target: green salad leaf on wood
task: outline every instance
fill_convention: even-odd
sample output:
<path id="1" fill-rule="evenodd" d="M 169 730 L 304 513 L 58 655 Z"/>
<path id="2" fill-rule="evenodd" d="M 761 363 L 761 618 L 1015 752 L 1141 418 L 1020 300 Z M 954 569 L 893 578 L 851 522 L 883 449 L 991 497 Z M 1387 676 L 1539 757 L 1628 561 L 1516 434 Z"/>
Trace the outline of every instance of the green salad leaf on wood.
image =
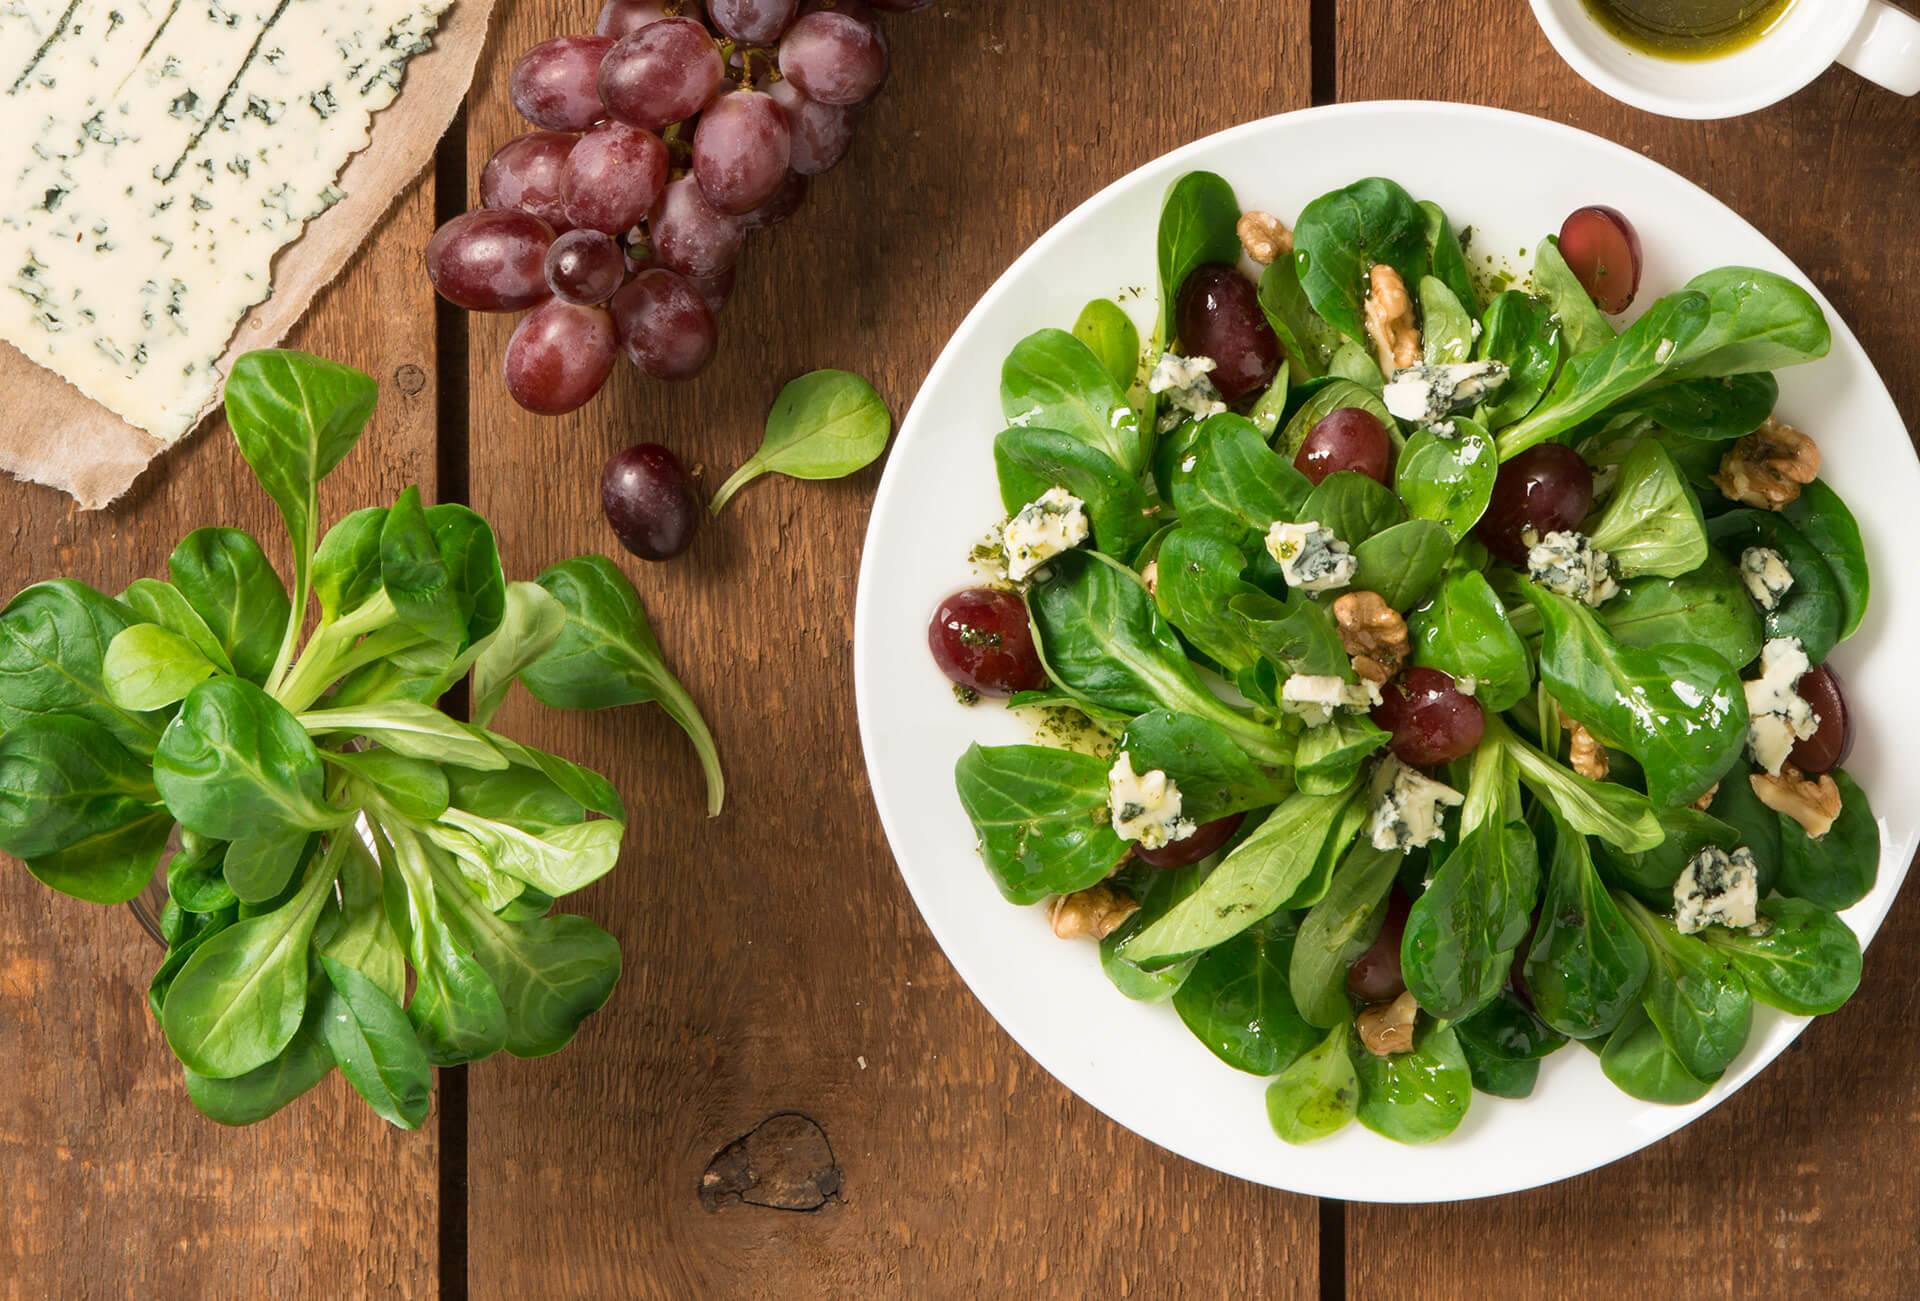
<path id="1" fill-rule="evenodd" d="M 1845 771 L 1853 724 L 1827 656 L 1860 626 L 1872 585 L 1858 524 L 1819 471 L 1818 446 L 1776 414 L 1776 369 L 1822 358 L 1831 332 L 1814 297 L 1782 276 L 1748 267 L 1712 269 L 1628 315 L 1617 277 L 1598 295 L 1586 242 L 1543 239 L 1523 281 L 1483 285 L 1448 213 L 1386 178 L 1365 178 L 1305 205 L 1285 253 L 1271 214 L 1246 212 L 1223 177 L 1192 172 L 1170 187 L 1158 235 L 1159 307 L 1136 323 L 1125 300 L 1090 302 L 1073 325 L 1018 340 L 999 379 L 1008 428 L 987 439 L 1006 515 L 982 585 L 949 596 L 930 633 L 934 656 L 969 704 L 988 694 L 1080 718 L 1077 732 L 1053 718 L 1034 744 L 969 748 L 956 767 L 958 793 L 993 881 L 1013 904 L 1045 904 L 1056 935 L 1098 939 L 1100 965 L 1124 997 L 1164 1003 L 1223 1064 L 1269 1079 L 1268 1118 L 1280 1140 L 1307 1143 L 1356 1121 L 1396 1142 L 1431 1143 L 1454 1132 L 1477 1093 L 1514 1100 L 1551 1088 L 1552 1054 L 1580 1039 L 1603 1075 L 1636 1100 L 1677 1104 L 1700 1098 L 1741 1058 L 1757 1016 L 1833 1012 L 1860 981 L 1860 946 L 1841 913 L 1874 888 L 1881 848 L 1868 796 Z M 82 703 L 90 727 L 138 736 L 136 710 L 213 672 L 191 627 L 169 625 L 168 658 L 118 710 Z"/>
<path id="2" fill-rule="evenodd" d="M 148 989 L 149 1005 L 201 1111 L 228 1125 L 260 1121 L 318 1084 L 336 1067 L 375 1112 L 400 1128 L 418 1128 L 430 1108 L 433 1066 L 559 1051 L 611 994 L 623 967 L 619 944 L 596 924 L 553 907 L 614 868 L 628 820 L 619 796 L 599 774 L 490 730 L 515 681 L 556 709 L 602 709 L 654 700 L 687 732 L 706 771 L 710 814 L 720 811 L 723 778 L 711 732 L 665 661 L 634 586 L 602 556 L 561 561 L 533 582 L 507 582 L 491 528 L 463 505 L 425 506 L 416 487 L 320 531 L 318 486 L 354 446 L 375 409 L 375 382 L 358 371 L 294 351 L 246 353 L 227 381 L 226 411 L 243 455 L 281 511 L 293 552 L 291 596 L 257 541 L 237 528 L 200 528 L 172 551 L 166 579 L 137 578 L 116 598 L 64 577 L 26 587 L 0 611 L 0 847 L 51 888 L 93 903 L 128 902 L 164 870 L 166 956 Z M 471 722 L 442 711 L 436 702 L 471 678 Z"/>

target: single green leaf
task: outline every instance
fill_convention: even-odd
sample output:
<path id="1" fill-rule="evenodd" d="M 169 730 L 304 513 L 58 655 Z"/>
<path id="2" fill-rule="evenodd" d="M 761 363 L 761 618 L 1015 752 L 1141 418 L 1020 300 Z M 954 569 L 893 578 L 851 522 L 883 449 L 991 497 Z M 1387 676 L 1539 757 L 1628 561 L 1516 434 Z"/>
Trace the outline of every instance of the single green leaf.
<path id="1" fill-rule="evenodd" d="M 1141 363 L 1141 344 L 1138 329 L 1124 310 L 1112 300 L 1103 298 L 1090 300 L 1080 313 L 1072 332 L 1096 357 L 1117 386 L 1124 392 L 1135 383 Z"/>
<path id="2" fill-rule="evenodd" d="M 1290 957 L 1288 985 L 1300 1013 L 1311 1025 L 1344 1028 L 1353 1014 L 1346 982 L 1349 966 L 1375 942 L 1384 923 L 1401 854 L 1392 850 L 1379 850 L 1363 839 L 1348 851 L 1335 874 L 1328 891 L 1303 919 Z"/>
<path id="3" fill-rule="evenodd" d="M 12 731 L 31 720 L 52 715 L 75 715 L 104 727 L 137 754 L 152 754 L 166 720 L 165 714 L 130 712 L 113 703 L 104 681 L 104 660 L 111 642 L 121 631 L 140 622 L 129 608 L 72 579 L 55 579 L 22 589 L 0 612 L 0 732 Z"/>
<path id="4" fill-rule="evenodd" d="M 1412 1144 L 1433 1142 L 1453 1132 L 1464 1117 L 1471 1100 L 1472 1085 L 1469 1068 L 1453 1027 L 1422 1019 L 1412 1051 L 1382 1058 L 1364 1050 L 1355 1056 L 1360 1089 L 1357 1114 L 1361 1124 L 1394 1141 Z"/>
<path id="5" fill-rule="evenodd" d="M 979 838 L 979 850 L 1001 891 L 1012 903 L 1031 904 L 1056 894 L 1068 894 L 1100 882 L 1126 856 L 1129 846 L 1114 833 L 1109 819 L 1107 764 L 1081 753 L 1034 746 L 973 747 L 960 758 L 955 774 L 960 800 Z"/>
<path id="6" fill-rule="evenodd" d="M 1592 861 L 1585 836 L 1555 820 L 1548 881 L 1522 974 L 1535 1010 L 1553 1029 L 1576 1039 L 1597 1039 L 1608 1035 L 1634 1010 L 1650 966 L 1646 948 L 1602 883 Z"/>
<path id="7" fill-rule="evenodd" d="M 1540 887 L 1536 842 L 1523 824 L 1489 822 L 1469 830 L 1432 875 L 1424 892 L 1412 904 L 1402 942 L 1402 968 L 1408 986 L 1423 1009 L 1445 1020 L 1460 1020 L 1486 1005 L 1506 983 L 1516 947 L 1524 937 Z"/>
<path id="8" fill-rule="evenodd" d="M 1396 465 L 1394 487 L 1412 517 L 1440 522 L 1456 542 L 1468 536 L 1487 508 L 1497 475 L 1498 459 L 1492 438 L 1466 417 L 1454 417 L 1454 434 L 1445 437 L 1430 428 L 1417 431 L 1402 450 Z"/>
<path id="9" fill-rule="evenodd" d="M 1532 664 L 1524 643 L 1508 620 L 1504 608 L 1482 574 L 1471 570 L 1448 577 L 1435 601 L 1413 613 L 1409 621 L 1414 664 L 1446 672 L 1456 679 L 1472 678 L 1476 695 L 1485 709 L 1498 714 L 1525 699 L 1533 683 Z"/>
<path id="10" fill-rule="evenodd" d="M 431 1103 L 432 1067 L 402 1007 L 386 992 L 353 967 L 322 954 L 320 961 L 330 987 L 321 1011 L 320 1030 L 330 1052 L 350 1084 L 379 1116 L 402 1129 L 417 1129 L 426 1118 Z"/>
<path id="11" fill-rule="evenodd" d="M 1390 180 L 1369 177 L 1311 201 L 1301 212 L 1294 228 L 1295 257 L 1302 286 L 1315 310 L 1346 338 L 1365 344 L 1364 312 L 1371 266 L 1382 262 L 1394 268 L 1411 294 L 1431 268 L 1427 216 L 1404 189 Z"/>
<path id="12" fill-rule="evenodd" d="M 1618 576 L 1628 578 L 1649 574 L 1672 578 L 1695 570 L 1711 551 L 1699 503 L 1659 441 L 1643 438 L 1632 450 L 1621 467 L 1618 482 L 1600 518 L 1589 533 L 1593 546 L 1611 555 Z"/>
<path id="13" fill-rule="evenodd" d="M 302 725 L 258 687 L 236 678 L 215 678 L 193 689 L 163 736 L 155 758 L 154 777 L 159 793 L 176 818 L 190 830 L 216 839 L 235 840 L 276 831 L 323 830 L 341 824 L 347 817 L 324 802 L 324 770 L 314 743 Z"/>
<path id="14" fill-rule="evenodd" d="M 1551 307 L 1553 316 L 1558 319 L 1567 342 L 1569 357 L 1594 352 L 1614 339 L 1616 332 L 1566 262 L 1556 237 L 1548 236 L 1536 249 L 1532 271 L 1533 288 Z"/>
<path id="15" fill-rule="evenodd" d="M 1831 775 L 1841 793 L 1842 810 L 1831 828 L 1818 839 L 1808 836 L 1799 823 L 1783 814 L 1778 816 L 1781 841 L 1781 859 L 1777 885 L 1781 892 L 1835 910 L 1850 907 L 1866 896 L 1876 883 L 1881 854 L 1880 829 L 1865 793 L 1844 770 L 1835 770 Z"/>
<path id="16" fill-rule="evenodd" d="M 109 695 L 118 706 L 133 712 L 164 709 L 181 701 L 196 685 L 219 672 L 218 668 L 187 639 L 155 624 L 137 624 L 114 636 L 102 667 Z"/>
<path id="17" fill-rule="evenodd" d="M 1406 612 L 1425 602 L 1440 582 L 1455 542 L 1445 525 L 1429 519 L 1410 519 L 1380 531 L 1353 548 L 1358 564 L 1352 586 L 1357 590 L 1372 590 L 1397 611 Z"/>
<path id="18" fill-rule="evenodd" d="M 1171 1001 L 1190 1031 L 1220 1059 L 1236 1069 L 1263 1076 L 1275 1075 L 1312 1047 L 1321 1036 L 1297 1011 L 1288 989 L 1288 966 L 1295 941 L 1293 920 L 1283 915 L 1261 920 L 1203 955 Z"/>
<path id="19" fill-rule="evenodd" d="M 1350 1032 L 1344 1019 L 1315 1046 L 1285 1069 L 1268 1088 L 1266 1095 L 1267 1116 L 1276 1135 L 1289 1144 L 1302 1144 L 1329 1136 L 1349 1124 L 1356 1114 L 1360 1088 L 1349 1047 Z"/>
<path id="20" fill-rule="evenodd" d="M 239 676 L 257 685 L 267 685 L 293 616 L 287 591 L 258 542 L 243 530 L 205 527 L 187 535 L 170 555 L 168 565 L 172 582 L 214 635 Z"/>
<path id="21" fill-rule="evenodd" d="M 771 472 L 806 480 L 828 480 L 846 477 L 870 465 L 884 451 L 891 429 L 891 418 L 883 400 L 865 379 L 844 370 L 818 370 L 795 378 L 782 389 L 769 413 L 760 449 L 723 484 L 709 508 L 716 515 L 739 490 L 758 476 Z"/>
<path id="22" fill-rule="evenodd" d="M 1130 559 L 1155 529 L 1148 502 L 1137 477 L 1126 473 L 1098 448 L 1053 430 L 1017 427 L 1003 431 L 994 441 L 994 454 L 1004 506 L 1011 516 L 1055 486 L 1062 487 L 1085 504 L 1095 548 L 1122 560 Z"/>
<path id="23" fill-rule="evenodd" d="M 535 583 L 515 582 L 506 587 L 504 615 L 499 631 L 474 663 L 471 714 L 474 725 L 485 727 L 497 713 L 514 681 L 524 670 L 548 652 L 565 629 L 567 618 L 566 608 Z"/>
<path id="24" fill-rule="evenodd" d="M 120 601 L 144 622 L 158 625 L 185 638 L 222 673 L 231 674 L 235 671 L 225 649 L 204 620 L 173 584 L 156 578 L 135 579 L 120 596 Z"/>
<path id="25" fill-rule="evenodd" d="M 1215 173 L 1200 171 L 1185 173 L 1172 184 L 1163 202 L 1157 232 L 1157 261 L 1160 296 L 1158 339 L 1173 339 L 1173 316 L 1179 293 L 1188 276 L 1199 267 L 1210 263 L 1236 263 L 1241 253 L 1236 226 L 1242 211 L 1230 184 Z"/>

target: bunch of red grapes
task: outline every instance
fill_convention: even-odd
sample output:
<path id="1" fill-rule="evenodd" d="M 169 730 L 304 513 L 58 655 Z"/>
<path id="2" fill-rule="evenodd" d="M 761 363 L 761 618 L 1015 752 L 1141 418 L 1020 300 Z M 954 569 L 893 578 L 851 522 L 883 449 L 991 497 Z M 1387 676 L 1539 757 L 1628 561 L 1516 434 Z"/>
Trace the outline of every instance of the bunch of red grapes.
<path id="1" fill-rule="evenodd" d="M 444 223 L 427 246 L 427 272 L 440 295 L 468 311 L 527 312 L 510 338 L 503 367 L 509 393 L 528 410 L 555 415 L 579 408 L 601 388 L 621 351 L 643 373 L 662 380 L 685 380 L 702 371 L 716 350 L 717 322 L 748 233 L 782 222 L 801 206 L 810 179 L 836 166 L 850 146 L 860 107 L 878 92 L 888 73 L 888 46 L 876 13 L 919 10 L 931 0 L 704 0 L 605 0 L 592 36 L 559 36 L 532 48 L 513 67 L 510 90 L 517 110 L 538 129 L 508 142 L 485 164 L 478 208 Z"/>

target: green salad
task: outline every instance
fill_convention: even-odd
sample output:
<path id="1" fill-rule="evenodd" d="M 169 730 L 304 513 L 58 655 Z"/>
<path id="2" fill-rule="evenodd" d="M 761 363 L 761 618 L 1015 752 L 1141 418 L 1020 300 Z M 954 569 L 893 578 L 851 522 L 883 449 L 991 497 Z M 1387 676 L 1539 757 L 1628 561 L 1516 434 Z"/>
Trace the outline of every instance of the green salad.
<path id="1" fill-rule="evenodd" d="M 992 577 L 942 600 L 929 627 L 930 650 L 964 704 L 992 695 L 1040 720 L 1051 743 L 969 748 L 955 778 L 987 869 L 1009 902 L 1045 905 L 1057 935 L 1097 940 L 1100 965 L 1125 997 L 1170 1003 L 1188 1028 L 1227 1065 L 1267 1078 L 1271 1128 L 1296 1144 L 1360 1123 L 1398 1142 L 1432 1142 L 1458 1127 L 1474 1095 L 1529 1096 L 1545 1057 L 1577 1039 L 1632 1098 L 1677 1105 L 1701 1098 L 1742 1053 L 1758 1002 L 1803 1016 L 1835 1011 L 1858 986 L 1861 947 L 1838 914 L 1874 887 L 1881 846 L 1867 796 L 1844 770 L 1853 730 L 1840 681 L 1823 661 L 1864 617 L 1869 571 L 1855 518 L 1819 474 L 1816 442 L 1776 416 L 1776 369 L 1824 357 L 1830 329 L 1815 299 L 1782 276 L 1744 266 L 1713 269 L 1638 308 L 1640 242 L 1626 216 L 1584 208 L 1538 246 L 1525 277 L 1476 275 L 1448 214 L 1387 179 L 1368 178 L 1312 201 L 1287 224 L 1241 205 L 1224 178 L 1195 171 L 1170 187 L 1158 230 L 1159 308 L 1147 337 L 1116 301 L 1092 301 L 1073 324 L 1020 339 L 1005 361 L 993 454 L 1006 520 L 977 555 Z"/>

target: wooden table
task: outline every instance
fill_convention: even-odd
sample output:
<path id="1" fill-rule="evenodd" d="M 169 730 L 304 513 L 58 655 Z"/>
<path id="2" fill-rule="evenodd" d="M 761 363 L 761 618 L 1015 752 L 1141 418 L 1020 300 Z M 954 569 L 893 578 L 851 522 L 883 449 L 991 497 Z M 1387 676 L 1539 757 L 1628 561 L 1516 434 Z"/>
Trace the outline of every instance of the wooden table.
<path id="1" fill-rule="evenodd" d="M 157 954 L 127 915 L 55 897 L 14 868 L 0 872 L 0 1296 L 536 1297 L 1245 1295 L 1249 1296 L 1912 1296 L 1920 1093 L 1911 1027 L 1920 1009 L 1920 904 L 1909 890 L 1872 950 L 1862 991 L 1728 1104 L 1639 1156 L 1560 1186 L 1496 1201 L 1426 1208 L 1347 1207 L 1240 1184 L 1172 1157 L 1097 1115 L 1037 1068 L 977 1006 L 938 951 L 902 888 L 873 813 L 855 734 L 850 669 L 854 575 L 877 469 L 838 484 L 761 481 L 677 564 L 631 565 L 673 660 L 714 723 L 732 778 L 727 815 L 708 823 L 690 751 L 657 710 L 564 718 L 516 703 L 504 726 L 608 771 L 638 814 L 623 866 L 581 901 L 624 942 L 629 972 L 611 1004 L 560 1058 L 443 1072 L 435 1116 L 418 1135 L 389 1130 L 334 1079 L 270 1123 L 229 1132 L 193 1113 L 141 996 Z M 549 34 L 591 26 L 591 0 L 504 5 L 466 110 L 439 155 L 292 342 L 375 372 L 385 387 L 374 431 L 327 488 L 328 513 L 391 498 L 410 481 L 487 514 L 517 577 L 570 553 L 614 549 L 597 508 L 598 467 L 611 452 L 641 439 L 669 442 L 712 484 L 751 450 L 777 384 L 804 369 L 837 365 L 869 374 L 900 413 L 963 312 L 1025 245 L 1096 188 L 1178 143 L 1238 122 L 1315 103 L 1385 97 L 1461 99 L 1551 116 L 1629 143 L 1705 185 L 1772 236 L 1833 300 L 1881 367 L 1909 424 L 1920 427 L 1920 268 L 1911 213 L 1920 166 L 1920 107 L 1833 71 L 1787 105 L 1727 124 L 1665 122 L 1613 104 L 1565 70 L 1515 0 L 1451 0 L 1443 7 L 1327 0 L 1222 0 L 1149 6 L 1108 0 L 947 0 L 890 24 L 895 73 L 847 164 L 818 183 L 802 216 L 750 250 L 711 370 L 672 389 L 621 374 L 603 399 L 572 417 L 539 420 L 513 406 L 496 378 L 509 323 L 435 308 L 419 259 L 435 221 L 465 207 L 481 162 L 518 127 L 503 86 L 513 56 Z M 208 430 L 164 462 L 115 509 L 89 516 L 46 490 L 0 483 L 0 589 L 59 572 L 113 586 L 158 569 L 176 536 L 205 522 L 244 525 L 279 546 L 278 527 L 223 430 Z M 701 1200 L 702 1174 L 725 1147 L 786 1112 L 753 1140 L 834 1195 L 812 1212 Z"/>

